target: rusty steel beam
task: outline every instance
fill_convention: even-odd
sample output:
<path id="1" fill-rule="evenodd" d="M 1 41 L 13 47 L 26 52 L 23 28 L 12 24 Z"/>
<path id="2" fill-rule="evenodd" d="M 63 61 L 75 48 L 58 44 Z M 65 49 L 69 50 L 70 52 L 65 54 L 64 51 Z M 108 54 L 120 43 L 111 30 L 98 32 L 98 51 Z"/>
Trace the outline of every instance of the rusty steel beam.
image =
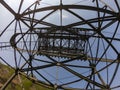
<path id="1" fill-rule="evenodd" d="M 111 10 L 106 10 L 104 9 L 91 6 L 77 5 L 62 5 L 62 7 L 60 6 L 53 6 L 40 8 L 26 12 L 22 14 L 23 16 L 28 15 L 34 12 L 37 12 L 35 13 L 49 10 L 56 10 L 60 9 L 60 7 L 63 9 L 67 10 L 68 9 L 82 9 L 86 10 L 97 11 L 106 13 L 110 14 L 114 16 L 118 16 L 120 14 L 110 11 Z"/>
<path id="2" fill-rule="evenodd" d="M 3 0 L 0 0 L 0 3 L 10 12 L 15 16 L 16 16 L 16 12 Z"/>

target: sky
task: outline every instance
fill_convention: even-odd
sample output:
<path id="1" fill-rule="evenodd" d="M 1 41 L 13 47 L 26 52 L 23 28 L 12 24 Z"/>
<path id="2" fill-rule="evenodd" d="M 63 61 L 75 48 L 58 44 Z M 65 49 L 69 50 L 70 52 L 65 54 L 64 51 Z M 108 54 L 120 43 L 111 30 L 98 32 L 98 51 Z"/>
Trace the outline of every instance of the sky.
<path id="1" fill-rule="evenodd" d="M 119 46 L 120 42 L 118 41 L 112 41 L 112 43 L 109 39 L 107 43 L 107 41 L 103 39 L 100 39 L 93 37 L 86 43 L 86 47 L 87 55 L 89 56 L 106 58 L 115 60 L 118 57 L 115 51 L 116 49 L 118 53 L 120 51 L 120 47 Z M 64 81 L 64 83 L 70 81 L 78 79 L 79 78 L 75 76 L 64 69 L 58 66 L 54 66 L 54 67 L 37 70 L 39 72 L 50 80 L 54 83 L 62 84 Z M 0 48 L 1 49 L 0 53 L 0 57 L 1 57 L 6 60 L 9 64 L 15 67 L 15 60 L 14 60 L 17 56 L 17 64 L 20 68 L 22 66 L 25 61 L 23 57 L 24 56 L 27 61 L 29 57 L 28 53 L 25 52 L 19 51 L 22 52 L 22 57 L 18 51 L 15 56 L 14 51 L 15 53 L 14 49 L 8 48 Z M 12 20 L 14 20 L 14 16 L 2 5 L 0 3 L 0 34 Z M 11 38 L 14 34 L 15 32 L 15 27 L 17 33 L 21 32 L 20 30 L 19 23 L 15 21 L 8 27 L 8 29 L 1 35 L 0 40 L 1 46 L 2 45 L 6 45 L 5 43 L 1 43 L 2 42 L 9 42 Z M 107 28 L 102 31 L 102 34 L 106 37 L 113 37 L 120 38 L 120 34 L 119 27 L 120 29 L 119 22 L 117 21 L 111 25 Z M 104 70 L 103 69 L 100 73 L 101 77 L 105 80 L 106 83 L 110 83 L 111 80 L 113 76 L 115 69 L 116 67 L 117 69 L 117 64 L 112 64 L 112 65 Z M 65 10 L 62 10 L 62 25 L 68 25 L 71 23 L 77 22 L 80 21 L 78 17 L 75 16 L 69 12 Z M 79 9 L 69 9 L 78 15 L 86 19 L 90 19 L 95 18 L 98 16 L 96 11 L 92 11 Z M 64 5 L 78 5 L 95 6 L 96 8 L 96 4 L 91 1 L 93 0 L 69 0 L 69 2 L 65 0 L 62 1 Z M 44 19 L 43 21 L 58 25 L 60 25 L 60 17 L 61 13 L 59 9 L 58 11 L 57 11 Z M 107 5 L 108 8 L 107 9 L 113 12 L 117 13 L 119 11 L 118 10 L 114 1 L 114 0 L 109 1 L 107 0 L 100 0 L 100 8 L 101 8 L 105 5 Z M 41 2 L 40 0 L 40 5 L 37 6 L 38 10 L 40 8 L 58 5 L 60 5 L 60 0 L 42 0 Z M 4 0 L 15 12 L 19 12 L 18 11 L 20 0 Z M 80 68 L 75 68 L 69 67 L 79 73 L 83 74 L 85 76 L 89 75 L 91 72 L 91 70 L 90 69 Z M 28 7 L 37 0 L 24 0 L 21 11 L 20 13 L 21 13 Z M 77 88 L 81 87 L 83 88 L 87 85 L 86 81 L 83 80 L 83 82 L 80 82 L 73 84 L 68 85 L 68 87 L 72 87 Z M 40 19 L 52 11 L 53 10 L 50 10 L 42 12 L 37 12 L 35 15 L 35 19 Z M 74 61 L 66 64 L 72 64 L 82 66 L 89 66 L 89 65 L 88 61 L 84 61 L 80 60 L 81 61 Z M 119 85 L 120 81 L 117 80 L 120 79 L 118 75 L 119 74 L 119 70 L 118 69 L 114 81 L 111 86 L 114 86 L 112 87 Z M 98 65 L 97 70 L 99 70 L 103 68 L 110 63 L 100 62 Z M 35 58 L 39 59 L 43 59 L 46 61 L 50 61 L 49 59 L 44 56 L 35 55 Z M 27 31 L 28 29 L 28 27 L 24 24 L 21 22 L 22 31 L 23 33 Z M 39 61 L 33 61 L 33 65 L 38 66 L 47 64 L 48 63 L 37 62 Z M 92 28 L 88 25 L 87 24 L 83 25 L 78 25 L 77 27 L 83 28 L 87 28 L 91 29 Z M 43 78 L 39 77 L 39 74 L 36 72 L 34 72 L 36 77 L 38 77 L 38 79 L 45 81 Z M 112 21 L 105 21 L 104 23 L 103 21 L 102 27 L 103 27 Z M 59 58 L 55 58 L 54 56 L 54 59 L 58 61 L 63 61 L 67 59 Z M 110 46 L 109 46 L 108 42 L 111 42 L 115 48 L 115 50 Z M 100 75 L 96 75 L 96 81 L 100 83 L 99 76 Z M 37 38 L 33 38 L 38 36 L 34 35 L 32 36 L 32 40 L 37 40 Z M 98 27 L 98 23 L 92 23 L 93 26 Z M 27 40 L 27 37 L 30 37 L 28 33 L 27 35 L 23 36 L 25 37 L 23 38 Z M 41 25 L 37 25 L 34 27 L 44 27 L 44 25 L 40 24 Z M 25 45 L 21 45 L 17 44 L 24 49 L 27 49 L 23 46 Z M 18 39 L 23 35 L 19 35 L 15 38 Z M 56 81 L 55 77 L 57 77 L 61 80 Z M 115 30 L 118 24 L 118 28 L 115 34 L 115 31 Z M 105 13 L 101 12 L 100 13 L 101 16 Z M 106 16 L 111 16 L 110 14 L 106 14 Z M 31 24 L 30 23 L 26 21 L 27 24 Z M 27 65 L 23 67 L 25 68 L 28 66 Z M 119 0 L 118 0 L 117 0 L 119 4 L 120 2 Z M 31 7 L 31 10 L 33 10 L 33 7 Z M 23 16 L 26 17 L 28 17 L 28 15 Z M 107 71 L 108 72 L 111 73 L 108 75 Z M 91 45 L 89 46 L 87 48 L 87 45 Z M 108 79 L 107 76 L 109 76 L 110 77 Z M 71 77 L 72 78 L 67 78 L 67 77 Z M 32 13 L 30 16 L 32 17 Z M 93 31 L 90 32 L 94 33 Z M 120 89 L 118 88 L 119 89 L 114 89 L 116 90 Z M 14 26 L 16 26 L 17 23 L 17 27 Z M 98 36 L 98 34 L 95 35 Z M 98 53 L 98 55 L 95 54 Z M 101 55 L 105 54 L 104 55 L 104 56 Z M 92 50 L 89 49 L 91 48 Z M 99 52 L 96 51 L 98 50 Z M 64 77 L 63 75 L 64 72 Z"/>

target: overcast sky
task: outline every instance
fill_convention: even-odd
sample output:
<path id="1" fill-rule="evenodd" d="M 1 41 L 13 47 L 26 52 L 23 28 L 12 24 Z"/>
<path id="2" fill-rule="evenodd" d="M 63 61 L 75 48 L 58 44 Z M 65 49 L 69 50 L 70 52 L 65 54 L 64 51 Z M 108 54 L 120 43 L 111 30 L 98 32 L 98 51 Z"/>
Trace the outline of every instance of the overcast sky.
<path id="1" fill-rule="evenodd" d="M 14 17 L 5 7 L 0 4 L 0 34 L 9 23 L 14 19 Z M 13 65 L 13 66 L 15 65 L 14 58 L 13 50 L 6 49 L 8 50 L 1 50 L 0 55 L 2 57 L 9 63 Z M 15 28 L 15 21 L 14 23 L 10 25 L 10 26 L 7 30 L 0 38 L 0 42 L 9 42 L 10 39 L 14 32 L 13 32 Z M 93 0 L 63 0 L 63 4 L 67 4 L 86 5 L 95 6 L 95 3 L 91 2 Z M 77 22 L 78 18 L 77 18 L 65 11 L 63 11 L 63 15 L 62 17 L 64 26 L 72 22 Z M 87 19 L 97 17 L 97 12 L 93 11 L 90 11 L 88 12 L 84 10 L 75 10 L 75 14 L 76 13 Z M 115 12 L 118 12 L 118 10 L 114 2 L 114 0 L 100 0 L 105 2 L 100 2 L 100 6 L 101 8 L 105 5 L 109 6 L 108 7 L 108 10 Z M 39 5 L 38 8 L 49 6 L 59 5 L 60 4 L 60 0 L 42 0 Z M 19 12 L 18 11 L 20 0 L 4 0 L 15 12 Z M 45 21 L 52 22 L 53 24 L 60 24 L 60 22 L 58 23 L 59 19 L 60 11 L 57 11 L 56 13 L 45 19 Z M 104 30 L 109 33 L 104 34 L 107 36 L 111 36 L 114 34 L 110 32 L 113 32 L 114 32 L 116 27 L 117 23 L 116 23 Z M 37 0 L 24 0 L 23 7 L 22 5 L 21 13 L 34 2 Z M 109 48 L 109 50 L 107 50 L 107 54 L 108 54 L 110 59 L 115 59 L 117 56 L 113 49 Z M 120 46 L 120 42 L 113 42 L 115 47 L 119 51 L 120 49 L 119 44 Z M 36 18 L 43 17 L 47 12 L 45 13 L 41 13 L 36 15 Z M 103 50 L 104 46 L 101 42 L 100 45 L 102 47 L 100 53 L 99 51 L 100 56 L 102 52 L 103 54 L 104 48 Z M 97 43 L 96 45 L 92 47 L 93 50 L 97 47 Z M 92 39 L 91 42 L 91 43 L 98 42 Z M 28 28 L 24 25 L 22 25 L 23 27 L 21 28 Z M 119 35 L 114 35 L 118 38 L 120 37 Z M 93 54 L 97 53 L 94 51 L 93 51 Z M 56 73 L 54 72 L 52 72 L 53 67 L 51 70 L 52 73 Z M 94 26 L 96 25 L 97 27 L 97 24 L 93 24 Z M 105 22 L 104 24 L 108 23 L 109 22 Z M 120 31 L 118 30 L 117 32 L 119 33 Z M 120 3 L 120 0 L 117 1 Z M 105 44 L 108 45 L 107 43 L 103 43 Z M 17 57 L 20 58 L 20 56 Z M 77 64 L 77 62 L 74 63 Z M 98 66 L 101 67 L 101 65 Z M 83 25 L 82 27 L 84 27 Z M 87 25 L 86 27 L 88 27 Z M 111 54 L 112 52 L 112 56 Z M 83 64 L 85 64 L 84 62 Z M 61 70 L 63 70 L 62 68 Z M 77 86 L 79 86 L 78 84 Z M 120 26 L 119 27 L 120 29 Z M 104 64 L 103 65 L 104 67 Z M 49 70 L 48 71 L 49 73 Z M 66 75 L 67 77 L 67 74 Z"/>

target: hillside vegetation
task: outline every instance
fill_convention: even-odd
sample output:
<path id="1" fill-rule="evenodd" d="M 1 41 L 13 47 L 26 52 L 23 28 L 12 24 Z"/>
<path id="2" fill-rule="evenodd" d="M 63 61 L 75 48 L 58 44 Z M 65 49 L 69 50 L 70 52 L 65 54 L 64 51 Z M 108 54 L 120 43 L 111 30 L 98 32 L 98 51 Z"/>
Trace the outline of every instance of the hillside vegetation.
<path id="1" fill-rule="evenodd" d="M 50 89 L 43 87 L 39 85 L 33 83 L 33 82 L 21 75 L 16 75 L 16 76 L 12 81 L 7 87 L 5 90 L 50 90 Z M 14 70 L 13 70 L 7 66 L 0 63 L 0 88 L 4 85 L 7 80 L 11 77 L 14 72 Z"/>

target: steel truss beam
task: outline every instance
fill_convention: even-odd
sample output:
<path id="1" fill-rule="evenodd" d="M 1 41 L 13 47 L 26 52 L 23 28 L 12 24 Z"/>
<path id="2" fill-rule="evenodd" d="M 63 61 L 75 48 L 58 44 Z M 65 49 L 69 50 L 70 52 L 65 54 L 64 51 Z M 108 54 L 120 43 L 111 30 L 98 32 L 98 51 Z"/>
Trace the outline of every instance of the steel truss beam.
<path id="1" fill-rule="evenodd" d="M 75 39 L 76 41 L 76 36 L 74 37 L 68 36 L 64 36 L 62 37 L 58 36 L 54 37 L 56 36 L 51 36 L 52 35 L 49 36 L 44 36 L 44 34 L 48 34 L 49 35 L 49 33 L 47 32 L 51 29 L 52 30 L 55 30 L 53 29 L 57 30 L 58 27 L 54 28 L 56 27 L 52 28 L 54 29 L 50 28 L 40 28 L 39 27 L 38 32 L 34 33 L 27 33 L 25 34 L 30 34 L 30 35 L 34 34 L 39 35 L 40 30 L 46 30 L 46 33 L 43 33 L 43 35 L 39 37 L 44 38 L 49 38 L 58 39 L 62 38 L 63 39 L 74 40 Z M 17 47 L 17 43 L 18 45 L 19 43 L 18 41 L 15 41 L 16 37 L 23 34 L 24 33 L 17 33 L 13 35 L 10 41 L 12 47 L 21 51 L 27 52 L 26 51 L 26 50 L 19 47 Z M 33 50 L 32 52 L 36 52 L 34 53 L 44 55 L 56 56 L 60 56 L 58 54 L 53 52 L 52 53 L 50 52 L 45 51 L 47 50 L 43 50 L 37 51 L 39 50 Z M 74 58 L 78 56 L 80 56 L 80 55 L 79 53 L 79 55 L 75 54 L 77 55 L 72 54 L 74 55 L 70 54 L 72 55 L 65 53 L 67 54 L 63 53 L 65 54 L 61 55 L 61 57 Z M 99 59 L 100 58 L 96 58 L 96 59 L 93 57 L 84 56 L 83 54 L 82 53 L 81 56 L 83 56 L 85 57 L 82 57 L 86 60 L 94 60 L 92 61 L 96 60 L 95 61 L 99 60 Z M 98 38 L 105 39 L 99 36 L 97 36 L 90 34 L 92 35 L 84 35 L 85 37 L 92 38 Z M 113 62 L 113 60 L 111 59 L 106 59 L 103 58 L 101 59 L 100 60 L 102 62 Z M 106 39 L 111 40 L 118 41 L 119 43 L 120 39 L 118 38 L 116 38 L 106 37 Z M 67 28 L 73 30 L 77 31 L 75 30 L 79 31 L 83 30 L 84 32 L 85 28 L 84 29 L 82 28 Z M 76 31 L 75 34 L 81 37 L 81 34 L 78 34 Z M 31 51 L 32 50 L 28 50 L 30 53 Z M 81 38 L 77 38 L 78 40 Z M 86 30 L 89 31 L 89 29 Z M 115 62 L 120 62 L 118 61 L 117 61 Z M 52 34 L 54 35 L 54 33 Z M 79 59 L 81 59 L 80 57 Z M 68 56 L 69 55 L 71 56 Z M 20 44 L 21 42 L 22 43 L 21 41 Z"/>
<path id="2" fill-rule="evenodd" d="M 37 8 L 38 0 L 29 7 L 21 14 L 20 13 L 21 8 L 22 6 L 23 0 L 22 0 L 17 14 L 4 0 L 1 0 L 0 3 L 10 12 L 15 16 L 15 18 L 6 28 L 3 32 L 4 33 L 11 24 L 16 20 L 17 22 L 16 21 L 15 31 L 16 31 L 16 27 L 19 20 L 26 25 L 29 29 L 26 33 L 17 33 L 15 32 L 13 36 L 11 37 L 10 42 L 10 43 L 14 50 L 14 54 L 16 55 L 16 50 L 26 62 L 18 71 L 16 71 L 6 83 L 5 86 L 3 86 L 2 90 L 4 90 L 6 87 L 18 73 L 20 73 L 30 79 L 34 81 L 38 81 L 41 85 L 51 87 L 55 89 L 58 87 L 59 88 L 66 89 L 63 87 L 65 84 L 58 85 L 57 87 L 50 81 L 40 73 L 37 70 L 43 69 L 51 67 L 56 66 L 62 67 L 65 70 L 78 77 L 80 79 L 79 80 L 66 83 L 66 85 L 70 83 L 73 83 L 82 80 L 88 82 L 88 83 L 86 87 L 87 89 L 89 85 L 90 84 L 94 85 L 102 89 L 108 89 L 111 84 L 112 83 L 119 66 L 120 61 L 119 58 L 119 54 L 116 48 L 112 45 L 112 41 L 118 41 L 119 43 L 120 39 L 119 38 L 111 37 L 106 37 L 100 32 L 116 22 L 120 20 L 119 16 L 120 16 L 119 12 L 114 12 L 110 10 L 107 10 L 107 6 L 106 6 L 102 8 L 99 7 L 99 0 L 94 0 L 92 1 L 96 3 L 96 7 L 91 6 L 77 5 L 64 5 L 61 3 L 60 5 L 56 6 L 45 7 L 41 8 Z M 71 58 L 70 59 L 62 61 L 58 61 L 51 58 L 51 56 L 55 56 L 60 57 L 59 53 L 50 52 L 43 50 L 29 50 L 26 45 L 27 42 L 30 42 L 29 46 L 31 46 L 32 42 L 32 41 L 25 41 L 23 36 L 27 35 L 28 33 L 30 36 L 34 35 L 38 35 L 40 39 L 41 38 L 57 39 L 61 39 L 61 45 L 62 47 L 62 39 L 69 40 L 82 40 L 81 37 L 85 39 L 84 41 L 90 38 L 99 39 L 103 39 L 109 44 L 104 53 L 106 53 L 108 49 L 107 48 L 111 47 L 116 53 L 118 55 L 118 59 L 117 57 L 116 60 L 101 58 L 103 57 L 102 55 L 100 59 L 97 54 L 96 57 L 92 57 L 92 54 L 90 57 L 86 55 L 87 56 L 81 54 L 77 55 L 76 52 L 73 56 L 73 53 L 68 55 L 69 54 L 62 53 L 64 54 L 60 56 L 63 57 Z M 79 19 L 78 22 L 71 23 L 67 25 L 62 25 L 62 15 L 61 18 L 61 24 L 60 26 L 55 24 L 50 23 L 43 20 L 53 14 L 55 11 L 60 10 L 61 16 L 62 14 L 62 10 L 64 10 L 71 14 Z M 101 77 L 99 72 L 103 70 L 113 64 L 113 63 L 117 64 L 116 69 L 114 73 L 111 81 L 109 85 L 107 86 L 103 79 Z M 84 57 L 84 62 L 88 61 L 89 64 L 92 64 L 97 61 L 97 63 L 101 62 L 110 63 L 101 69 L 98 71 L 94 71 L 92 66 L 83 66 L 67 64 L 69 62 L 70 62 L 81 59 L 81 62 Z M 83 10 L 93 11 L 97 12 L 98 18 L 86 19 L 82 17 L 76 13 L 72 11 L 72 9 L 76 9 Z M 47 63 L 47 64 L 39 66 L 32 66 L 32 60 L 36 59 L 34 58 L 33 58 L 36 54 L 39 55 L 44 55 L 49 58 L 52 62 L 48 62 L 43 60 L 43 62 Z M 89 76 L 85 76 L 80 73 L 75 71 L 68 67 L 86 68 L 91 68 L 89 69 L 93 70 L 90 75 Z M 26 76 L 23 72 L 27 72 L 31 71 L 33 74 L 33 70 L 47 82 L 40 81 L 35 79 L 31 77 Z M 34 18 L 35 14 L 44 11 L 52 11 L 39 20 Z M 78 31 L 90 31 L 94 32 L 89 35 L 85 34 L 87 35 L 78 34 Z M 102 84 L 96 81 L 91 79 L 93 75 L 98 75 L 99 78 L 102 83 Z M 68 37 L 66 33 L 58 33 L 54 32 L 60 28 L 66 32 L 69 32 L 70 35 Z M 21 41 L 23 38 L 23 45 L 24 43 L 27 49 L 21 48 L 17 46 L 19 43 L 22 43 Z M 91 28 L 71 28 L 81 25 L 83 25 L 86 24 Z M 38 24 L 40 24 L 48 26 L 47 28 L 43 27 L 44 28 L 33 28 Z M 29 59 L 26 59 L 22 53 L 26 51 L 29 55 Z M 115 0 L 115 4 L 117 5 L 117 8 L 120 12 L 120 8 L 117 0 Z M 109 22 L 106 25 L 102 27 L 103 22 L 107 21 Z M 17 42 L 16 40 L 17 36 L 19 36 L 20 34 L 21 36 Z M 115 32 L 118 30 L 119 22 L 116 28 L 115 27 Z M 9 45 L 7 46 L 0 46 L 0 48 L 4 48 L 9 47 Z M 95 23 L 99 24 L 96 28 L 94 25 L 91 25 Z M 21 29 L 20 21 L 19 23 L 20 31 L 22 32 L 22 27 Z M 34 10 L 30 10 L 30 9 L 34 4 Z M 39 33 L 43 30 L 47 31 L 44 33 Z M 28 68 L 24 68 L 25 64 L 26 66 L 28 63 Z M 64 34 L 66 36 L 59 36 L 60 34 Z M 100 16 L 100 13 L 104 14 L 102 15 L 104 16 Z M 25 22 L 30 22 L 30 25 Z M 16 57 L 15 55 L 15 60 L 17 63 Z M 66 48 L 71 50 L 73 50 L 70 48 Z M 77 36 L 72 36 L 72 35 L 76 35 Z M 53 48 L 57 48 L 59 47 L 55 47 Z M 33 57 L 32 56 L 31 54 L 33 54 Z M 52 36 L 55 35 L 56 34 L 56 36 Z M 77 38 L 75 37 L 78 36 Z M 31 36 L 30 39 L 31 40 Z"/>
<path id="3" fill-rule="evenodd" d="M 17 15 L 15 11 L 3 0 L 0 0 L 0 3 L 8 10 L 15 16 Z"/>
<path id="4" fill-rule="evenodd" d="M 60 6 L 53 6 L 41 8 L 37 9 L 32 11 L 33 10 L 23 13 L 22 16 L 23 16 L 31 14 L 34 12 L 37 12 L 35 13 L 49 10 L 59 10 L 60 8 L 63 9 L 67 10 L 70 9 L 79 9 L 90 10 L 95 11 L 102 12 L 114 15 L 115 16 L 119 16 L 118 13 L 116 13 L 112 11 L 107 10 L 100 8 L 90 6 L 78 5 L 64 5 Z"/>

